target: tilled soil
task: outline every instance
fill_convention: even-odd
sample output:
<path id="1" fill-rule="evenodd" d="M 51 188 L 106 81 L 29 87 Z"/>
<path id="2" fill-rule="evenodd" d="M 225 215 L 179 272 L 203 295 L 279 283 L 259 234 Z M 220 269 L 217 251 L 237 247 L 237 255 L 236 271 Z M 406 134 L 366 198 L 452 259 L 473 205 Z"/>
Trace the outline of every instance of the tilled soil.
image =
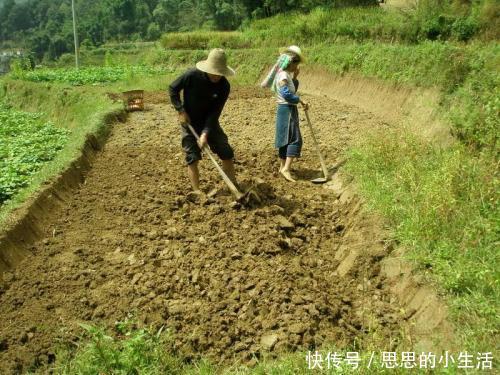
<path id="1" fill-rule="evenodd" d="M 58 343 L 75 340 L 81 332 L 78 322 L 109 327 L 132 316 L 141 325 L 168 328 L 175 334 L 175 348 L 191 359 L 206 355 L 215 362 L 245 362 L 268 351 L 272 353 L 318 347 L 324 343 L 334 343 L 340 347 L 368 341 L 377 336 L 388 350 L 399 338 L 400 325 L 397 305 L 385 289 L 378 262 L 387 252 L 382 232 L 360 210 L 360 202 L 354 196 L 311 184 L 308 178 L 320 176 L 319 165 L 306 124 L 301 122 L 305 142 L 303 158 L 294 166 L 299 182 L 292 184 L 279 177 L 277 157 L 273 148 L 275 103 L 268 94 L 256 88 L 234 89 L 220 120 L 236 152 L 238 177 L 244 187 L 255 183 L 263 199 L 262 204 L 248 208 L 235 205 L 208 158 L 201 163 L 202 188 L 209 195 L 198 200 L 188 198 L 189 187 L 175 114 L 162 93 L 146 95 L 147 111 L 131 113 L 126 123 L 116 123 L 109 140 L 82 184 L 46 224 L 46 237 L 32 247 L 33 253 L 4 278 L 0 291 L 0 373 L 23 372 L 31 366 L 43 366 L 55 360 L 54 349 Z M 329 164 L 337 163 L 355 136 L 384 124 L 379 119 L 326 98 L 309 96 L 311 117 Z M 354 251 L 358 255 L 346 262 Z"/>

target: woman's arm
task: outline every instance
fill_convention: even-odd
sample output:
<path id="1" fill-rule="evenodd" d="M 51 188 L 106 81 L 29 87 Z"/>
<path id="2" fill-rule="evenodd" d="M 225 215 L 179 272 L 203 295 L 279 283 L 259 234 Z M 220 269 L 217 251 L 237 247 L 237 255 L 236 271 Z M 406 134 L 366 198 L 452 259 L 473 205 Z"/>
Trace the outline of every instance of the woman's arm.
<path id="1" fill-rule="evenodd" d="M 282 97 L 289 103 L 293 104 L 297 104 L 301 101 L 300 100 L 299 96 L 291 92 L 288 87 L 287 82 L 286 80 L 283 80 L 279 82 L 279 92 Z"/>
<path id="2" fill-rule="evenodd" d="M 304 108 L 306 110 L 308 109 L 308 105 L 306 102 L 302 101 L 298 95 L 291 93 L 288 87 L 287 82 L 286 80 L 283 80 L 279 82 L 279 92 L 282 97 L 289 103 L 292 104 L 296 104 L 300 103 Z"/>

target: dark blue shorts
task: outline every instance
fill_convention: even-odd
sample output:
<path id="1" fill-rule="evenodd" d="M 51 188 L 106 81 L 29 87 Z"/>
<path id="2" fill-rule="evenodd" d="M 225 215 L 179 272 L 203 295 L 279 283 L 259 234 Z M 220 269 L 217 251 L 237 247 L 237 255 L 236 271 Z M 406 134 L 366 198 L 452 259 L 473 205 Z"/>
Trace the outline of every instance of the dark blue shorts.
<path id="1" fill-rule="evenodd" d="M 210 130 L 207 141 L 211 151 L 215 153 L 222 160 L 229 160 L 234 158 L 234 152 L 228 141 L 228 138 L 220 126 L 218 126 Z M 196 161 L 201 160 L 201 151 L 197 143 L 196 139 L 187 128 L 182 127 L 182 147 L 186 155 L 185 160 L 188 165 L 193 163 Z"/>

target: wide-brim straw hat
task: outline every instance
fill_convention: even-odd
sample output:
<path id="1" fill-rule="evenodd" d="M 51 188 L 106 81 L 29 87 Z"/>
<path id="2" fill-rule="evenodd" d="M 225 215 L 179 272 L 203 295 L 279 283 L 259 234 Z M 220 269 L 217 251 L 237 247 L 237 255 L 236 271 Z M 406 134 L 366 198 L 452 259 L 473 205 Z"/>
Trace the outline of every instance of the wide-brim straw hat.
<path id="1" fill-rule="evenodd" d="M 291 45 L 291 46 L 285 48 L 281 50 L 281 53 L 295 54 L 296 55 L 300 58 L 300 62 L 305 62 L 305 58 L 301 51 L 300 47 L 299 47 L 295 45 Z"/>
<path id="2" fill-rule="evenodd" d="M 227 59 L 224 49 L 216 48 L 211 50 L 206 60 L 199 61 L 196 65 L 196 68 L 204 72 L 211 74 L 223 76 L 231 76 L 235 74 L 235 70 L 227 65 Z"/>

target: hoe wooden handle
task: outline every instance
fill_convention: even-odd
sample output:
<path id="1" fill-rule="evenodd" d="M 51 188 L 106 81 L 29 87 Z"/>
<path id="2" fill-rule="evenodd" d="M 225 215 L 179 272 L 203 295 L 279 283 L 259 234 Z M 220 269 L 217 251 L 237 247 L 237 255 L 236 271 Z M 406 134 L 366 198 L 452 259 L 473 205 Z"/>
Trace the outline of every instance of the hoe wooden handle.
<path id="1" fill-rule="evenodd" d="M 309 116 L 307 108 L 306 110 L 304 110 L 307 121 L 313 140 L 316 150 L 320 159 L 320 161 L 323 173 L 326 180 L 328 180 L 328 169 L 327 169 L 325 161 L 321 153 L 320 148 L 315 135 Z"/>

